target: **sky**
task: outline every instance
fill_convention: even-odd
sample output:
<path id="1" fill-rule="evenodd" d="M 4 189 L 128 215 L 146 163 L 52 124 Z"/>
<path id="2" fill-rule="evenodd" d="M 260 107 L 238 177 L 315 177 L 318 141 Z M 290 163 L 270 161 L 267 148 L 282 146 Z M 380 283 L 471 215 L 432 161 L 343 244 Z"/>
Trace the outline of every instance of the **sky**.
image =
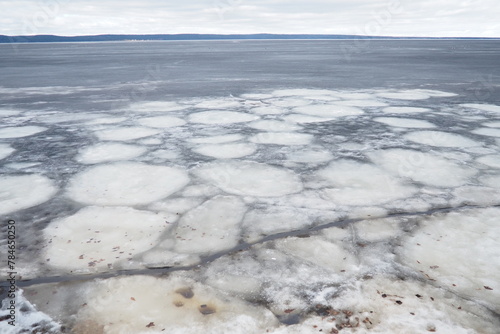
<path id="1" fill-rule="evenodd" d="M 26 35 L 51 34 L 68 36 L 104 34 L 162 34 L 195 33 L 233 34 L 266 33 L 309 34 L 344 34 L 390 36 L 463 37 L 500 37 L 500 0 L 273 0 L 141 0 L 137 1 L 111 0 L 0 0 L 0 35 Z"/>

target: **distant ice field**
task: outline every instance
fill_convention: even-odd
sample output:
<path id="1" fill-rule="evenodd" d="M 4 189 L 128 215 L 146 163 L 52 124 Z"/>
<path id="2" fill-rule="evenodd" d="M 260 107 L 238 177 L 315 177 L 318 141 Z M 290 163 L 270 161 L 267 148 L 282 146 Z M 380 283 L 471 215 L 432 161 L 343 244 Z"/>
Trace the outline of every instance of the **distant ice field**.
<path id="1" fill-rule="evenodd" d="M 500 138 L 500 101 L 488 87 L 471 87 L 464 91 L 449 85 L 363 83 L 363 87 L 343 87 L 338 84 L 308 84 L 320 63 L 312 61 L 309 68 L 295 67 L 297 77 L 305 76 L 305 82 L 256 84 L 260 76 L 246 78 L 255 82 L 250 88 L 235 79 L 229 63 L 223 80 L 236 80 L 223 91 L 211 68 L 199 62 L 199 73 L 163 78 L 156 70 L 177 72 L 187 56 L 178 49 L 171 63 L 149 67 L 142 78 L 126 80 L 97 87 L 91 84 L 65 85 L 55 73 L 53 86 L 0 87 L 0 218 L 16 222 L 16 261 L 18 318 L 15 332 L 5 320 L 0 320 L 0 333 L 20 333 L 27 330 L 56 334 L 65 330 L 74 333 L 415 333 L 497 333 L 500 326 Z M 7 319 L 10 300 L 3 289 L 0 319 Z M 114 64 L 92 59 L 105 75 Z M 7 249 L 7 227 L 3 223 L 0 247 Z M 3 288 L 11 269 L 0 267 Z M 189 83 L 202 86 L 197 93 L 184 87 Z M 246 57 L 242 61 L 266 64 Z M 77 44 L 75 48 L 101 48 Z"/>

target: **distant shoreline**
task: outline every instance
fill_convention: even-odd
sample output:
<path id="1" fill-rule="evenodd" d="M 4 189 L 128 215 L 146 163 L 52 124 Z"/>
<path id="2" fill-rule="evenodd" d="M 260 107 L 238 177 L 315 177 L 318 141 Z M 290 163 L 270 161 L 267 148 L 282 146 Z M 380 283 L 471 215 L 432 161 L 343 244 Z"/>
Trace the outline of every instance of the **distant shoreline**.
<path id="1" fill-rule="evenodd" d="M 500 40 L 500 37 L 496 38 L 466 37 L 404 37 L 382 36 L 344 35 L 293 34 L 230 34 L 226 35 L 218 34 L 171 34 L 139 35 L 111 34 L 103 35 L 67 36 L 50 35 L 12 36 L 0 35 L 0 43 L 45 43 L 84 42 L 136 42 L 159 41 L 198 41 L 221 40 Z"/>

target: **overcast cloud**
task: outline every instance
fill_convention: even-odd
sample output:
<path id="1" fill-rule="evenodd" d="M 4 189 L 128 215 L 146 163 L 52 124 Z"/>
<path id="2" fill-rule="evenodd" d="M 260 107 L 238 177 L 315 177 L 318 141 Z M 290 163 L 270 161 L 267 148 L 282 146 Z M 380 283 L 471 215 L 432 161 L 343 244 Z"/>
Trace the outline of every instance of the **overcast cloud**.
<path id="1" fill-rule="evenodd" d="M 102 0 L 28 0 L 0 1 L 0 34 L 13 35 L 54 34 L 58 35 L 137 34 L 215 33 L 220 34 L 253 33 L 355 34 L 360 35 L 458 37 L 500 37 L 500 0 L 329 0 L 197 0 L 175 1 L 146 0 L 134 1 Z"/>

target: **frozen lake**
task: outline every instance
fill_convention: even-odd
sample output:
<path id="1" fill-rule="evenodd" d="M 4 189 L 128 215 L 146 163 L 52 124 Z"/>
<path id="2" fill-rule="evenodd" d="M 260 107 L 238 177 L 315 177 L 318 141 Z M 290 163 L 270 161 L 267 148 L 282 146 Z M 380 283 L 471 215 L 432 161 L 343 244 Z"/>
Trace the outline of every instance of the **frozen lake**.
<path id="1" fill-rule="evenodd" d="M 157 333 L 498 333 L 500 322 L 500 43 L 493 41 L 239 41 L 91 43 L 0 45 L 0 209 L 2 246 L 0 333 L 18 333 L 37 330 L 49 333 Z M 12 269 L 7 266 L 8 225 L 16 225 L 15 269 L 17 290 L 15 300 L 7 296 Z M 16 302 L 16 327 L 9 325 L 9 301 Z"/>

